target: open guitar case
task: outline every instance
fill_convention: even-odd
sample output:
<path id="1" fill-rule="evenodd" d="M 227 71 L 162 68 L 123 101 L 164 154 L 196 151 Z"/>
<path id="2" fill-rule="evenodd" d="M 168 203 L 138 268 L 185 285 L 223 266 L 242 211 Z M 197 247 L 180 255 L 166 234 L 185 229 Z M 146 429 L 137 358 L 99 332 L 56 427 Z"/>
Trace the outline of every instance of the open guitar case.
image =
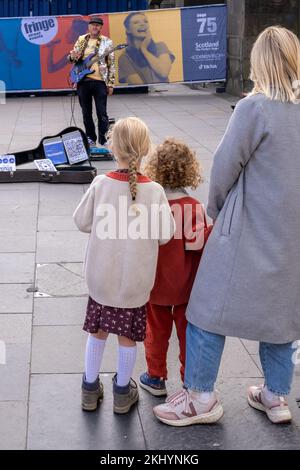
<path id="1" fill-rule="evenodd" d="M 71 183 L 86 184 L 91 183 L 97 174 L 97 169 L 91 165 L 90 158 L 90 150 L 87 137 L 83 130 L 77 127 L 69 127 L 54 135 L 44 137 L 36 148 L 32 149 L 13 153 L 16 159 L 16 166 L 31 162 L 35 160 L 47 158 L 45 156 L 43 143 L 45 139 L 48 139 L 54 137 L 61 137 L 65 134 L 75 131 L 79 131 L 82 137 L 84 145 L 86 149 L 88 157 L 86 161 L 89 165 L 77 164 L 71 165 L 65 164 L 56 166 L 58 172 L 46 172 L 35 169 L 17 169 L 16 171 L 8 172 L 10 171 L 0 172 L 0 183 L 40 182 L 53 183 Z"/>

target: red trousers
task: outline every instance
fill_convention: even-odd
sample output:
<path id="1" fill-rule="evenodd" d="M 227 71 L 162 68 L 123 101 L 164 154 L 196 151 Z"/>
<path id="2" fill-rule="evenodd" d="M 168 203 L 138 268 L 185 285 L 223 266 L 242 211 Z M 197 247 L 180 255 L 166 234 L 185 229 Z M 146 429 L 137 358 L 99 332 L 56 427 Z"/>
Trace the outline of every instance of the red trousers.
<path id="1" fill-rule="evenodd" d="M 180 371 L 182 382 L 184 378 L 185 357 L 186 337 L 186 333 L 187 321 L 185 315 L 187 304 L 172 306 L 166 306 L 156 305 L 147 303 L 147 316 L 146 337 L 144 341 L 146 359 L 148 368 L 148 372 L 150 376 L 167 379 L 167 354 L 170 338 L 172 333 L 173 321 L 175 322 L 180 351 L 179 358 L 181 365 Z"/>

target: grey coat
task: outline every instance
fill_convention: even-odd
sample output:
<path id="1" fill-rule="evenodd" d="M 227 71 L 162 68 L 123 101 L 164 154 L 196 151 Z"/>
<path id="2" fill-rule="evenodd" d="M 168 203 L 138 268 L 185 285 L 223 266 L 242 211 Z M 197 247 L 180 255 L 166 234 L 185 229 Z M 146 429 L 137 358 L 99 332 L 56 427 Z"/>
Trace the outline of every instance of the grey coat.
<path id="1" fill-rule="evenodd" d="M 208 208 L 207 212 L 216 222 L 205 249 L 193 287 L 187 312 L 187 318 L 193 324 L 207 331 L 220 334 L 279 344 L 300 339 L 300 105 L 269 100 L 262 95 L 248 96 L 239 102 L 232 116 L 225 134 L 215 154 L 211 177 Z"/>

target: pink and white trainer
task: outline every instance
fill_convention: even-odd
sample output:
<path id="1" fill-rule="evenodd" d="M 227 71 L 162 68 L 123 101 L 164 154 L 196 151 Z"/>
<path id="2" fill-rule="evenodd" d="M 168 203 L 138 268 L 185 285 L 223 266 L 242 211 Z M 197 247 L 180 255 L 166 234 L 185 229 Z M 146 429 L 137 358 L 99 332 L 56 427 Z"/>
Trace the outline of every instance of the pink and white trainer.
<path id="1" fill-rule="evenodd" d="M 212 393 L 212 397 L 206 404 L 200 400 L 200 394 L 184 388 L 181 390 L 168 397 L 165 403 L 154 407 L 153 411 L 155 416 L 164 423 L 173 426 L 186 426 L 194 424 L 209 424 L 217 422 L 223 415 L 223 408 L 215 392 Z"/>
<path id="2" fill-rule="evenodd" d="M 263 385 L 259 386 L 250 386 L 248 390 L 248 402 L 250 406 L 256 409 L 264 412 L 272 423 L 277 424 L 289 423 L 292 419 L 292 416 L 286 400 L 284 397 L 280 396 L 276 397 L 273 401 L 268 401 L 264 395 Z"/>

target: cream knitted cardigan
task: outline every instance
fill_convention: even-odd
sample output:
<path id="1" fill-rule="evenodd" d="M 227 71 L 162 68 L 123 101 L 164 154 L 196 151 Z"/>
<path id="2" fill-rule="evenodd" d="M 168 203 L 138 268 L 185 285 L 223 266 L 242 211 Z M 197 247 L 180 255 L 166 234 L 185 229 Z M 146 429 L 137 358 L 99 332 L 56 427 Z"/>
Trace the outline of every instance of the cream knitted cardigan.
<path id="1" fill-rule="evenodd" d="M 158 184 L 141 175 L 138 176 L 136 204 L 140 209 L 140 213 L 131 213 L 130 208 L 132 204 L 128 181 L 128 174 L 112 172 L 106 175 L 97 176 L 84 196 L 75 211 L 73 216 L 76 224 L 80 231 L 90 233 L 85 260 L 85 276 L 90 296 L 97 302 L 103 305 L 121 308 L 129 308 L 140 307 L 148 301 L 155 278 L 159 244 L 165 244 L 171 239 L 175 231 L 175 223 L 163 188 Z"/>

